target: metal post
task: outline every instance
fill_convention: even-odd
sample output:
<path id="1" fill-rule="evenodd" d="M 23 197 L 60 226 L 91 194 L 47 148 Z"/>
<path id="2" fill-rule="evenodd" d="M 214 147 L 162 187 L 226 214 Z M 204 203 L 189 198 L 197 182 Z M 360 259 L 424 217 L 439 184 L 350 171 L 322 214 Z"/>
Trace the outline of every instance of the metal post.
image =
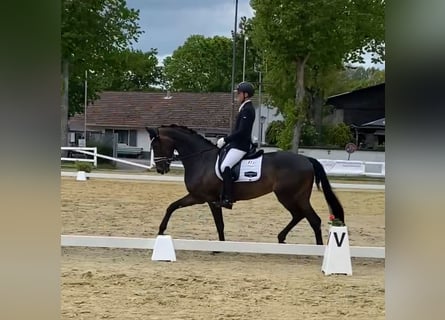
<path id="1" fill-rule="evenodd" d="M 243 72 L 242 81 L 245 81 L 245 74 L 246 58 L 246 49 L 247 37 L 248 36 L 244 35 L 244 47 L 243 64 Z"/>
<path id="2" fill-rule="evenodd" d="M 84 105 L 84 132 L 85 148 L 86 146 L 86 132 L 87 114 L 87 85 L 88 87 L 87 80 L 88 70 L 85 70 L 85 90 L 84 97 L 85 100 Z"/>
<path id="3" fill-rule="evenodd" d="M 235 95 L 234 91 L 235 85 L 235 74 L 236 54 L 236 44 L 237 24 L 238 3 L 238 0 L 236 0 L 235 11 L 234 34 L 233 32 L 233 44 L 232 65 L 232 71 L 231 92 L 232 96 L 230 115 L 229 131 L 233 130 L 232 129 L 233 121 L 233 117 L 235 102 Z"/>
<path id="4" fill-rule="evenodd" d="M 262 102 L 261 99 L 262 80 L 262 73 L 260 69 L 259 74 L 259 86 L 258 95 L 259 103 L 258 122 L 258 128 L 259 146 L 261 146 L 262 141 L 260 140 L 262 136 L 261 119 L 262 114 L 261 107 Z"/>

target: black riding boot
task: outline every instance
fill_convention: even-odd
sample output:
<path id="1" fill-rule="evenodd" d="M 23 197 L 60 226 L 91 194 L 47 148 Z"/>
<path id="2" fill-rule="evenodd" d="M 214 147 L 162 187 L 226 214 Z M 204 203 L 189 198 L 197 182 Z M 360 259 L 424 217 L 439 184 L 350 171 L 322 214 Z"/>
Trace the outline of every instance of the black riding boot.
<path id="1" fill-rule="evenodd" d="M 232 209 L 233 200 L 232 198 L 232 194 L 233 180 L 231 174 L 231 169 L 227 166 L 222 174 L 223 180 L 223 185 L 221 201 L 221 206 L 230 209 Z"/>

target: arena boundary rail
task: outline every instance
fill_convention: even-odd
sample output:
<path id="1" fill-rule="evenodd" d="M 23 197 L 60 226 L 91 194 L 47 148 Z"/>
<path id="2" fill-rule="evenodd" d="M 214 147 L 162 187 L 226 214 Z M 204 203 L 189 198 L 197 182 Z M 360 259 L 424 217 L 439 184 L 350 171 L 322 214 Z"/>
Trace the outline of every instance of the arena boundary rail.
<path id="1" fill-rule="evenodd" d="M 269 243 L 222 241 L 193 240 L 173 239 L 175 250 L 227 252 L 246 253 L 269 254 L 297 255 L 310 256 L 323 256 L 325 251 L 326 245 L 290 244 Z M 61 235 L 61 246 L 66 247 L 92 247 L 111 248 L 134 249 L 153 249 L 154 245 L 156 239 L 150 238 L 90 236 L 78 235 Z M 351 257 L 385 259 L 385 247 L 372 247 L 350 246 L 350 251 Z"/>

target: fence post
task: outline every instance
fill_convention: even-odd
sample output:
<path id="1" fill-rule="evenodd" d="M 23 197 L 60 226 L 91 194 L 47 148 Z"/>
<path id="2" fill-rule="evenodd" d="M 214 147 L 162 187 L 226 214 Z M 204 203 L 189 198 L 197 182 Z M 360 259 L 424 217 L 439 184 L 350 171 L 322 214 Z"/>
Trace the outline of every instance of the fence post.
<path id="1" fill-rule="evenodd" d="M 94 147 L 94 167 L 97 168 L 97 147 Z"/>

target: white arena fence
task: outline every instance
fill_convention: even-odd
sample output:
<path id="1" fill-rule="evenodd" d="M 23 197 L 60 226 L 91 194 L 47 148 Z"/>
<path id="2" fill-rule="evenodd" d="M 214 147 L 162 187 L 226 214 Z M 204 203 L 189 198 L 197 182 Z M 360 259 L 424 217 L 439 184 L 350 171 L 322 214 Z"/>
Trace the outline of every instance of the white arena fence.
<path id="1" fill-rule="evenodd" d="M 147 169 L 152 169 L 154 161 L 153 160 L 153 151 L 151 154 L 150 165 L 146 165 L 117 158 L 112 157 L 104 155 L 97 153 L 97 149 L 96 147 L 92 148 L 72 147 L 63 147 L 60 149 L 65 150 L 73 150 L 77 152 L 92 156 L 94 158 L 92 159 L 72 158 L 62 157 L 61 160 L 64 161 L 82 161 L 93 162 L 95 167 L 97 167 L 97 157 L 101 158 L 130 165 L 141 167 Z M 90 152 L 86 150 L 91 150 L 91 148 L 93 152 Z"/>
<path id="2" fill-rule="evenodd" d="M 335 176 L 374 177 L 385 178 L 385 162 L 356 161 L 346 160 L 340 160 L 318 159 L 325 169 L 328 176 Z M 150 160 L 148 161 L 148 165 L 103 155 L 97 153 L 97 148 L 67 147 L 62 147 L 61 150 L 71 150 L 88 155 L 92 156 L 92 159 L 72 158 L 62 157 L 61 160 L 68 161 L 82 161 L 93 162 L 94 166 L 97 167 L 97 159 L 98 157 L 114 161 L 151 170 L 155 165 L 153 151 L 151 151 Z M 183 169 L 181 162 L 173 162 L 170 167 Z"/>
<path id="3" fill-rule="evenodd" d="M 89 162 L 93 163 L 94 167 L 97 167 L 97 148 L 95 147 L 61 147 L 61 150 L 70 151 L 74 151 L 77 153 L 89 154 L 93 158 L 79 158 L 65 157 L 61 157 L 62 162 L 63 161 L 69 161 L 78 162 L 76 161 L 85 162 Z"/>
<path id="4" fill-rule="evenodd" d="M 324 256 L 326 246 L 317 245 L 299 244 L 262 243 L 252 242 L 217 241 L 199 240 L 195 240 L 173 239 L 174 248 L 177 250 L 220 252 L 252 253 L 263 254 L 299 255 L 308 256 Z M 88 247 L 136 249 L 153 249 L 156 239 L 150 238 L 114 237 L 86 236 L 82 235 L 61 235 L 61 247 Z M 350 246 L 350 253 L 351 257 L 362 258 L 370 258 L 385 259 L 385 247 L 372 247 Z"/>

